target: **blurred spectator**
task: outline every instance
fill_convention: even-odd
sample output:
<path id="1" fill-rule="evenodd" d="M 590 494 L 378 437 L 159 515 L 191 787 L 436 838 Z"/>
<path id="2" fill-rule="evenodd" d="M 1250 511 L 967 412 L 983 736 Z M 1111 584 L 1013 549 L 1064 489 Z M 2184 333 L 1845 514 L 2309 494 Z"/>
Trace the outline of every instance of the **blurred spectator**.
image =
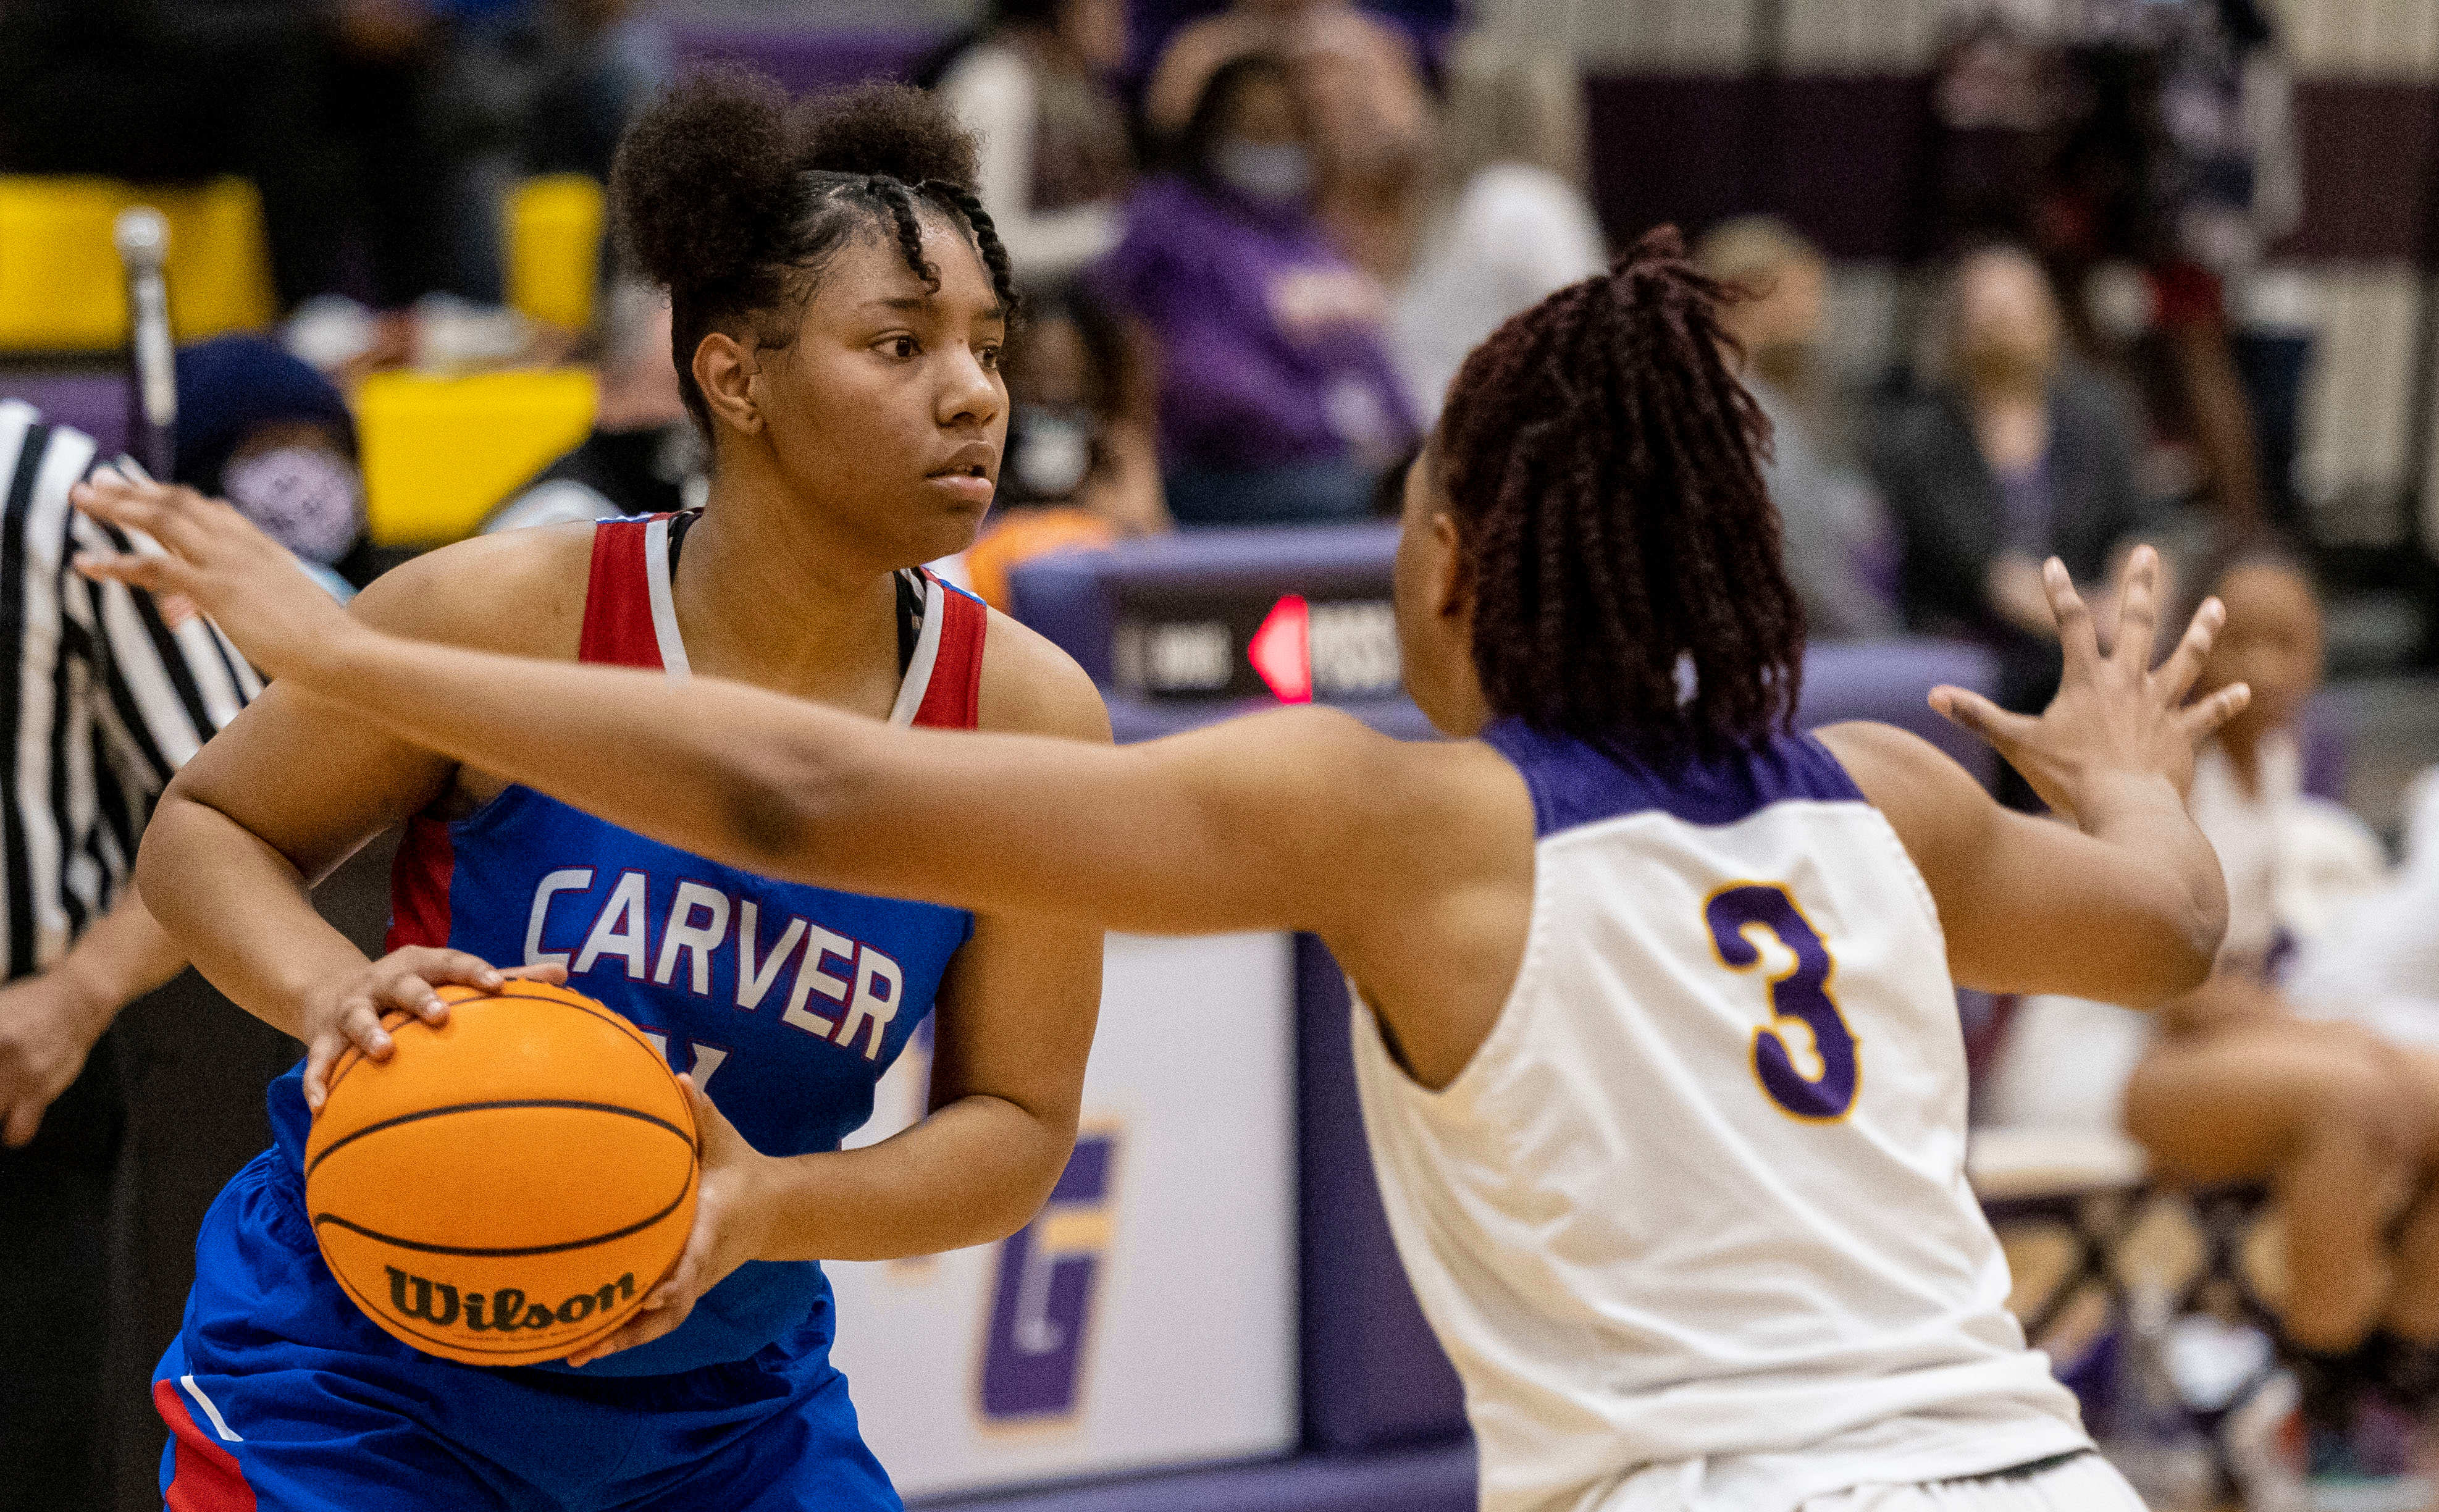
<path id="1" fill-rule="evenodd" d="M 1009 608 L 1008 574 L 1018 563 L 1051 551 L 1093 547 L 1167 529 L 1154 454 L 1141 425 L 1131 420 L 1124 333 L 1079 291 L 1063 291 L 1038 301 L 1006 368 L 1012 413 L 991 516 L 982 536 L 965 557 L 966 579 L 988 601 L 1004 611 Z"/>
<path id="2" fill-rule="evenodd" d="M 1158 426 L 1167 507 L 1181 525 L 1354 519 L 1365 514 L 1371 478 L 1411 438 L 1415 428 L 1384 347 L 1385 300 L 1378 285 L 1336 252 L 1310 214 L 1314 173 L 1309 126 L 1286 65 L 1266 54 L 1235 59 L 1213 74 L 1183 138 L 1181 171 L 1152 180 L 1134 195 L 1125 240 L 1093 276 L 1097 293 L 1127 317 L 1156 375 Z"/>
<path id="3" fill-rule="evenodd" d="M 1127 55 L 1127 20 L 1123 0 L 993 0 L 983 31 L 946 69 L 937 87 L 981 145 L 979 193 L 1008 251 L 1018 276 L 1029 285 L 1056 283 L 1071 277 L 1116 245 L 1133 164 L 1125 111 L 1109 80 Z"/>
<path id="4" fill-rule="evenodd" d="M 2058 655 L 2038 563 L 2057 554 L 2079 582 L 2094 582 L 2108 574 L 2115 546 L 2146 519 L 2135 484 L 2136 421 L 2117 387 L 2069 359 L 2057 309 L 2043 269 L 2021 249 L 1998 245 L 1962 258 L 1949 276 L 1931 356 L 1930 386 L 1896 397 L 1872 427 L 1870 464 L 1899 532 L 1902 554 L 1899 600 L 1907 627 L 1918 632 L 1970 635 L 1989 642 L 2001 656 L 2001 701 L 2012 709 L 2038 708 L 2056 685 Z"/>
<path id="5" fill-rule="evenodd" d="M 2214 976 L 2198 993 L 2170 1008 L 2126 1089 L 2126 1124 L 2163 1173 L 2195 1183 L 2268 1181 L 2283 1210 L 2287 1282 L 2280 1308 L 2285 1358 L 2301 1389 L 2301 1424 L 2281 1437 L 2305 1452 L 2286 1468 L 2291 1479 L 2342 1482 L 2368 1506 L 2369 1485 L 2406 1492 L 2411 1416 L 2439 1399 L 2439 1207 L 2424 1137 L 2439 1109 L 2439 1056 L 2398 1043 L 2350 1019 L 2369 1006 L 2359 1000 L 2305 1005 L 2279 985 L 2282 965 L 2304 935 L 2307 950 L 2354 960 L 2380 943 L 2349 919 L 2349 899 L 2379 885 L 2385 858 L 2368 830 L 2341 809 L 2303 795 L 2297 722 L 2322 674 L 2323 615 L 2302 560 L 2273 545 L 2244 545 L 2203 571 L 2197 581 L 2224 601 L 2228 617 L 2197 686 L 2205 691 L 2242 680 L 2253 698 L 2198 758 L 2190 807 L 2226 870 L 2229 925 Z M 2427 892 L 2419 928 L 2404 940 L 2404 957 L 2368 962 L 2376 973 L 2431 961 Z M 2425 999 L 2439 999 L 2439 973 L 2404 982 Z M 2264 1488 L 2248 1486 L 2255 1505 L 2272 1504 Z M 2377 1504 L 2423 1505 L 2405 1496 Z"/>
<path id="6" fill-rule="evenodd" d="M 703 438 L 685 412 L 671 354 L 670 308 L 666 292 L 637 279 L 615 285 L 605 301 L 598 362 L 599 396 L 594 428 L 586 439 L 518 489 L 483 523 L 482 533 L 536 525 L 673 511 L 702 505 L 709 488 Z"/>
<path id="7" fill-rule="evenodd" d="M 1781 516 L 1783 554 L 1805 610 L 1808 634 L 1815 640 L 1856 640 L 1894 634 L 1897 619 L 1882 582 L 1895 547 L 1879 501 L 1866 484 L 1833 470 L 1813 441 L 1806 415 L 1793 393 L 1818 339 L 1824 310 L 1827 265 L 1817 248 L 1785 224 L 1768 217 L 1745 217 L 1715 226 L 1694 248 L 1694 260 L 1707 275 L 1743 290 L 1748 296 L 1723 308 L 1720 322 L 1741 349 L 1740 378 L 1771 424 L 1771 452 L 1760 471 Z"/>
<path id="8" fill-rule="evenodd" d="M 349 592 L 348 574 L 360 581 L 367 575 L 363 485 L 352 417 L 341 394 L 322 375 L 269 339 L 232 334 L 185 347 L 176 358 L 178 417 L 174 480 L 227 500 L 289 550 L 343 597 Z"/>
<path id="9" fill-rule="evenodd" d="M 1404 31 L 1345 0 L 1239 0 L 1232 9 L 1188 23 L 1168 39 L 1148 84 L 1145 108 L 1152 130 L 1166 139 L 1184 133 L 1211 80 L 1225 62 L 1259 53 L 1281 59 L 1293 69 L 1305 100 L 1315 160 L 1315 215 L 1348 258 L 1384 282 L 1400 276 L 1408 261 L 1429 138 L 1428 98 L 1414 45 Z"/>
<path id="10" fill-rule="evenodd" d="M 1585 124 L 1581 80 L 1564 54 L 1527 51 L 1480 32 L 1459 44 L 1449 72 L 1449 102 L 1439 137 L 1435 173 L 1410 271 L 1396 299 L 1391 325 L 1393 347 L 1407 391 L 1425 425 L 1436 418 L 1447 389 L 1465 355 L 1507 319 L 1559 288 L 1602 272 L 1608 262 L 1599 225 L 1585 193 Z"/>

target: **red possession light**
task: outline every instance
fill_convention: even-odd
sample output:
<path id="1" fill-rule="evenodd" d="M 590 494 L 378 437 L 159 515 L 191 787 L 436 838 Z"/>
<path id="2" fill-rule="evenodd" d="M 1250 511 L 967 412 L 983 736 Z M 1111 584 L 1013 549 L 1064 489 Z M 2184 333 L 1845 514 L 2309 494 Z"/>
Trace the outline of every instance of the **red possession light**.
<path id="1" fill-rule="evenodd" d="M 1279 598 L 1249 641 L 1246 653 L 1253 667 L 1279 701 L 1288 703 L 1309 703 L 1312 695 L 1309 605 L 1303 596 L 1290 595 Z"/>

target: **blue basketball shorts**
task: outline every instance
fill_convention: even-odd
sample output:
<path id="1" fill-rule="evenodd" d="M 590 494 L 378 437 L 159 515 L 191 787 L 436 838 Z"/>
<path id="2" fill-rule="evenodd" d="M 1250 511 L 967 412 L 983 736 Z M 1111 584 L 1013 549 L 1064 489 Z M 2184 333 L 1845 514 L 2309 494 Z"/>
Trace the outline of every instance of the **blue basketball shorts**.
<path id="1" fill-rule="evenodd" d="M 294 1173 L 270 1151 L 241 1170 L 214 1203 L 199 1235 L 197 1276 L 181 1332 L 155 1370 L 153 1399 L 170 1432 L 160 1476 L 169 1512 L 610 1512 L 713 1507 L 744 1512 L 899 1512 L 899 1498 L 860 1436 L 845 1377 L 828 1362 L 828 1317 L 819 1314 L 749 1359 L 667 1376 L 590 1378 L 580 1373 L 464 1366 L 424 1355 L 389 1337 L 361 1314 L 328 1272 L 307 1223 Z"/>

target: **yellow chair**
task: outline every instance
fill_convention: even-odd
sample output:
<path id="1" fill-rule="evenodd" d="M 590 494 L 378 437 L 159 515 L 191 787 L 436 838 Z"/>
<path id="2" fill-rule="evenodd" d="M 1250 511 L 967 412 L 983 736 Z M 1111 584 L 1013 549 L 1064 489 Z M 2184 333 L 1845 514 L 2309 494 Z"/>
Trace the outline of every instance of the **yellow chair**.
<path id="1" fill-rule="evenodd" d="M 506 210 L 506 275 L 508 304 L 530 318 L 576 332 L 592 325 L 607 201 L 602 187 L 587 174 L 566 173 L 524 179 L 511 193 Z"/>
<path id="2" fill-rule="evenodd" d="M 139 204 L 152 205 L 166 216 L 169 230 L 168 276 L 173 329 L 180 342 L 268 326 L 276 314 L 258 198 L 251 182 L 231 176 L 185 187 L 140 187 L 110 179 L 76 176 L 0 175 L 0 350 L 99 351 L 124 346 L 127 324 L 124 276 L 113 239 L 113 221 L 121 210 Z"/>
<path id="3" fill-rule="evenodd" d="M 367 376 L 355 397 L 371 535 L 382 545 L 423 546 L 464 538 L 513 489 L 584 438 L 593 422 L 597 398 L 596 380 L 588 369 L 559 368 L 442 379 L 399 370 Z"/>

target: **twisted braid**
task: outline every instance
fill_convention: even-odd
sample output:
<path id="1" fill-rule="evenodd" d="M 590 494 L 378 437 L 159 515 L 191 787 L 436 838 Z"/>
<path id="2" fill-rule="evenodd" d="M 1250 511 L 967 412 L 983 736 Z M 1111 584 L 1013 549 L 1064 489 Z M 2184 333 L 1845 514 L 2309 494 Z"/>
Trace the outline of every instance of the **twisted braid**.
<path id="1" fill-rule="evenodd" d="M 1781 564 L 1779 523 L 1755 462 L 1768 444 L 1768 421 L 1728 368 L 1717 309 L 1730 292 L 1689 266 L 1673 226 L 1649 232 L 1607 274 L 1562 290 L 1506 324 L 1466 361 L 1451 387 L 1433 457 L 1460 525 L 1475 598 L 1474 658 L 1492 709 L 1546 728 L 1659 756 L 1706 753 L 1787 726 L 1800 691 L 1803 612 Z"/>
<path id="2" fill-rule="evenodd" d="M 939 180 L 926 180 L 916 186 L 916 193 L 931 195 L 960 213 L 970 230 L 1012 331 L 1022 303 L 1014 282 L 1012 264 L 991 219 L 976 194 L 962 186 Z"/>
<path id="3" fill-rule="evenodd" d="M 865 178 L 862 191 L 890 218 L 901 255 L 912 271 L 929 292 L 936 294 L 941 284 L 937 269 L 922 256 L 921 232 L 915 197 L 908 185 L 889 175 L 876 174 Z"/>

